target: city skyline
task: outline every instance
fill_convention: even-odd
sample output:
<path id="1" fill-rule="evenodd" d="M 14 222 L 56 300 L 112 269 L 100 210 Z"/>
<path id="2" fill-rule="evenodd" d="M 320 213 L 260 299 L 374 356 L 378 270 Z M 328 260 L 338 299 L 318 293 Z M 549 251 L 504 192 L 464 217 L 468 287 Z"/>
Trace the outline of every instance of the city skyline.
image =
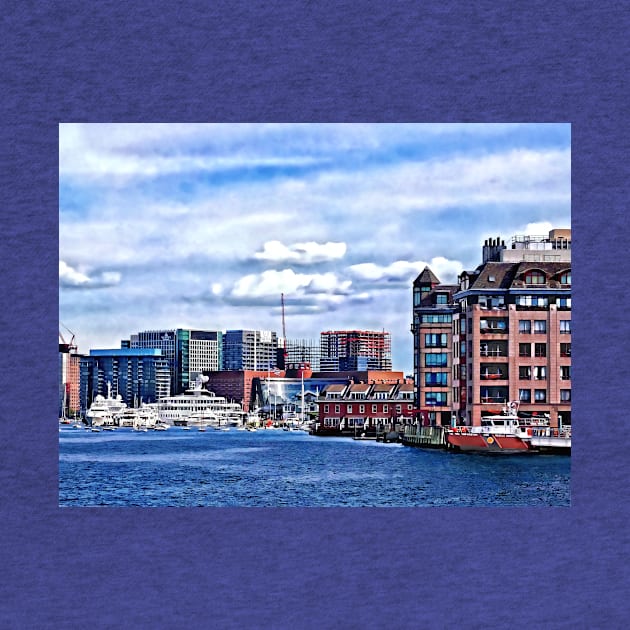
<path id="1" fill-rule="evenodd" d="M 385 330 L 391 333 L 393 369 L 412 373 L 413 356 L 411 283 L 427 264 L 443 283 L 454 283 L 459 272 L 479 266 L 485 238 L 509 238 L 516 234 L 546 234 L 550 228 L 570 227 L 570 124 L 61 124 L 59 130 L 60 320 L 75 333 L 79 350 L 120 347 L 120 340 L 137 331 L 182 328 L 213 330 L 246 329 L 282 331 L 280 296 L 284 292 L 287 338 L 318 338 L 321 331 L 350 329 Z"/>

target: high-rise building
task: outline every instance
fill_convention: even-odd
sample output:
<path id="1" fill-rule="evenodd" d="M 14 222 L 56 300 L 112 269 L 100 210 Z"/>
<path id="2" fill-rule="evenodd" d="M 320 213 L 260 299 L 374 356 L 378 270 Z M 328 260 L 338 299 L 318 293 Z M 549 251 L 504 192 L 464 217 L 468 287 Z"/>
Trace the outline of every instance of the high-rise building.
<path id="1" fill-rule="evenodd" d="M 319 371 L 320 367 L 320 354 L 321 350 L 319 341 L 312 339 L 286 339 L 287 364 L 291 365 L 308 363 L 312 371 Z"/>
<path id="2" fill-rule="evenodd" d="M 263 371 L 277 367 L 277 355 L 278 341 L 276 332 L 262 330 L 227 330 L 223 337 L 223 353 L 222 370 L 244 370 Z"/>
<path id="3" fill-rule="evenodd" d="M 521 415 L 548 415 L 552 426 L 571 423 L 571 230 L 552 230 L 548 236 L 514 236 L 509 249 L 501 239 L 489 239 L 483 245 L 483 263 L 473 271 L 461 271 L 457 285 L 442 285 L 429 269 L 425 269 L 413 283 L 413 320 L 416 403 L 435 424 L 449 424 L 453 415 L 461 422 L 478 425 L 483 416 L 497 413 L 506 402 L 518 401 Z"/>
<path id="4" fill-rule="evenodd" d="M 320 332 L 320 371 L 376 370 L 391 371 L 392 367 L 391 344 L 390 332 L 380 331 L 350 330 Z"/>
<path id="5" fill-rule="evenodd" d="M 170 385 L 171 377 L 168 361 L 163 357 L 160 349 L 152 348 L 122 348 L 118 349 L 91 349 L 89 355 L 81 358 L 80 366 L 81 376 L 81 409 L 85 412 L 97 394 L 107 396 L 109 383 L 112 397 L 120 395 L 125 403 L 131 406 L 154 402 L 163 397 L 170 395 Z"/>
<path id="6" fill-rule="evenodd" d="M 64 343 L 59 343 L 59 416 L 73 416 L 80 411 L 80 365 L 81 355 L 75 352 L 76 346 Z"/>
<path id="7" fill-rule="evenodd" d="M 222 331 L 215 331 L 180 329 L 154 330 L 141 332 L 131 335 L 128 345 L 125 341 L 120 345 L 135 348 L 158 348 L 162 351 L 162 355 L 168 362 L 171 373 L 171 392 L 180 393 L 186 390 L 199 374 L 204 370 L 220 370 L 222 363 Z"/>

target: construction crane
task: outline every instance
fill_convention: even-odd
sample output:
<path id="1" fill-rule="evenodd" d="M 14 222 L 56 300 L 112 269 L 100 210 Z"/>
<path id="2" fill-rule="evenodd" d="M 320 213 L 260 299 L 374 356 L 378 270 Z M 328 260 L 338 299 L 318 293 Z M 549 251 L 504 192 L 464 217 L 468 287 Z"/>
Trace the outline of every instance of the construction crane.
<path id="1" fill-rule="evenodd" d="M 283 369 L 287 370 L 287 360 L 288 356 L 287 351 L 286 328 L 285 321 L 285 310 L 284 293 L 281 293 L 281 300 L 282 322 L 283 348 Z"/>
<path id="2" fill-rule="evenodd" d="M 68 347 L 68 351 L 76 350 L 78 345 L 74 344 L 75 334 L 66 326 L 60 321 L 60 324 L 65 330 L 69 332 L 72 336 L 69 343 L 67 343 L 60 329 L 59 333 L 59 337 L 61 340 L 62 344 Z"/>

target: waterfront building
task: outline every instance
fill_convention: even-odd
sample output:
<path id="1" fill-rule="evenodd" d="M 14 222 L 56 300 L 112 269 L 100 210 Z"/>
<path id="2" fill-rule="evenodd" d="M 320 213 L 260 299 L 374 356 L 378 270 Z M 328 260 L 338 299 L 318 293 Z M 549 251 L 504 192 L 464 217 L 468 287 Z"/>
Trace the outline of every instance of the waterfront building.
<path id="1" fill-rule="evenodd" d="M 59 343 L 59 417 L 68 417 L 76 415 L 80 410 L 80 365 L 81 355 L 76 352 L 76 346 L 64 343 Z"/>
<path id="2" fill-rule="evenodd" d="M 257 378 L 266 378 L 270 372 L 266 371 L 244 370 L 232 370 L 210 371 L 204 370 L 203 375 L 208 377 L 207 387 L 218 395 L 224 397 L 229 401 L 233 401 L 242 404 L 243 412 L 247 412 L 254 408 L 251 403 L 252 399 L 252 383 Z"/>
<path id="3" fill-rule="evenodd" d="M 330 372 L 352 370 L 378 370 L 391 371 L 392 367 L 391 344 L 390 332 L 382 331 L 350 330 L 322 331 L 320 337 L 320 370 Z"/>
<path id="4" fill-rule="evenodd" d="M 425 269 L 413 283 L 413 322 L 416 401 L 432 424 L 447 425 L 455 420 L 477 426 L 483 416 L 499 412 L 505 402 L 518 401 L 521 415 L 548 415 L 552 426 L 571 423 L 571 230 L 553 230 L 546 236 L 514 236 L 509 247 L 500 239 L 485 240 L 482 253 L 482 264 L 473 271 L 461 271 L 457 285 L 442 285 L 429 269 Z"/>
<path id="5" fill-rule="evenodd" d="M 341 384 L 330 384 L 322 390 L 318 398 L 318 419 L 314 431 L 321 435 L 338 435 L 346 433 L 363 432 L 372 433 L 380 426 L 411 423 L 415 414 L 414 394 L 414 384 L 400 379 L 398 383 L 348 382 Z"/>
<path id="6" fill-rule="evenodd" d="M 91 349 L 89 355 L 81 358 L 80 365 L 80 387 L 81 411 L 84 413 L 97 395 L 107 397 L 111 390 L 111 397 L 116 398 L 119 394 L 125 403 L 132 408 L 143 403 L 152 403 L 163 397 L 170 395 L 171 376 L 168 361 L 163 357 L 161 349 L 151 348 L 121 348 L 119 349 Z"/>
<path id="7" fill-rule="evenodd" d="M 251 370 L 256 371 L 272 369 L 277 366 L 277 360 L 278 338 L 275 332 L 263 330 L 227 330 L 223 337 L 223 352 L 222 369 L 232 371 Z"/>
<path id="8" fill-rule="evenodd" d="M 182 393 L 192 386 L 197 376 L 204 370 L 220 370 L 222 365 L 223 337 L 222 331 L 196 330 L 178 328 L 167 330 L 152 330 L 139 332 L 131 335 L 128 343 L 124 342 L 120 345 L 135 348 L 156 348 L 162 350 L 162 357 L 168 361 L 171 378 L 171 392 L 176 393 Z"/>

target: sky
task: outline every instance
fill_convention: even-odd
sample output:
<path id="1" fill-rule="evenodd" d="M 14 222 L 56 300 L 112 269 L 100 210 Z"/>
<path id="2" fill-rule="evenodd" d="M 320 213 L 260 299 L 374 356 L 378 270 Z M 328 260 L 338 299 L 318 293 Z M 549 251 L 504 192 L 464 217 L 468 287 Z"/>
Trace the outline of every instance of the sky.
<path id="1" fill-rule="evenodd" d="M 184 328 L 210 330 L 247 329 L 282 331 L 281 296 L 284 292 L 287 339 L 318 339 L 321 331 L 346 329 L 385 330 L 391 332 L 393 369 L 413 373 L 412 304 L 411 283 L 427 265 L 443 283 L 455 283 L 461 270 L 472 270 L 481 263 L 481 247 L 486 237 L 508 239 L 515 235 L 546 235 L 551 228 L 570 228 L 571 175 L 570 124 L 93 124 L 62 123 L 59 127 L 59 302 L 60 330 L 67 342 L 72 330 L 80 353 L 97 348 L 119 348 L 121 340 L 143 330 Z"/>

